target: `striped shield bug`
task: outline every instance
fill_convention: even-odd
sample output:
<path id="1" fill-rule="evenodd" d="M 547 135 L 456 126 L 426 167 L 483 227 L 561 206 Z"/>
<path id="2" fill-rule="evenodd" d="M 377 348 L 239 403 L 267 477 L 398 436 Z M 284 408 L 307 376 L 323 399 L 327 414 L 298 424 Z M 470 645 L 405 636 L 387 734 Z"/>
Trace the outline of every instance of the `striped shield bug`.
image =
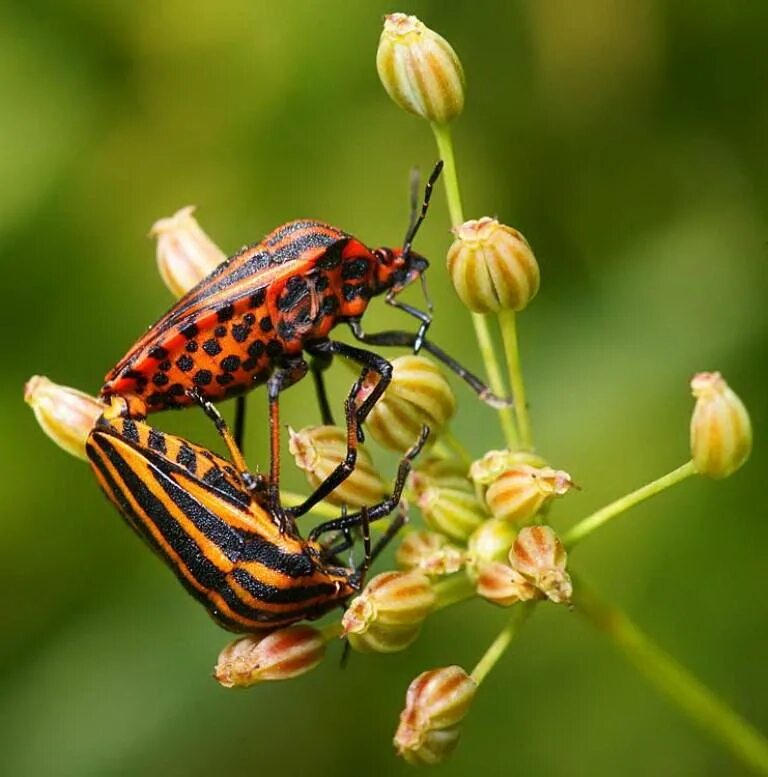
<path id="1" fill-rule="evenodd" d="M 311 370 L 315 380 L 324 423 L 333 423 L 321 375 L 334 356 L 344 357 L 362 366 L 361 380 L 373 372 L 380 379 L 356 409 L 357 434 L 350 438 L 348 458 L 306 502 L 288 511 L 298 517 L 334 489 L 354 462 L 356 442 L 362 440 L 362 423 L 391 380 L 392 364 L 376 353 L 329 338 L 330 331 L 339 323 L 348 323 L 354 336 L 363 343 L 423 348 L 465 380 L 483 400 L 497 407 L 509 402 L 496 396 L 478 379 L 425 337 L 432 316 L 397 300 L 397 295 L 416 279 L 422 279 L 429 262 L 411 249 L 413 241 L 426 215 L 433 187 L 443 167 L 439 162 L 428 180 L 420 213 L 412 200 L 412 215 L 402 248 L 369 248 L 356 238 L 319 221 L 301 220 L 283 224 L 258 243 L 242 249 L 176 302 L 169 312 L 147 331 L 106 376 L 101 398 L 123 397 L 126 416 L 141 420 L 150 412 L 193 404 L 196 392 L 212 402 L 237 395 L 266 382 L 270 411 L 270 488 L 272 507 L 279 512 L 279 393 L 303 378 L 310 369 L 303 355 L 312 356 Z M 366 335 L 360 321 L 372 297 L 378 296 L 421 321 L 417 333 L 397 331 Z"/>
<path id="2" fill-rule="evenodd" d="M 374 506 L 319 524 L 304 540 L 293 525 L 286 528 L 264 500 L 259 479 L 249 475 L 242 456 L 218 411 L 207 401 L 197 398 L 214 420 L 230 450 L 231 463 L 204 448 L 118 413 L 103 413 L 87 439 L 86 452 L 103 491 L 133 529 L 158 553 L 187 589 L 224 628 L 242 633 L 274 628 L 323 615 L 359 591 L 369 564 L 404 523 L 405 515 L 402 509 L 373 548 L 367 526 L 397 509 L 408 473 L 428 434 L 427 429 L 401 461 L 391 496 Z M 352 528 L 361 527 L 365 551 L 364 561 L 356 567 L 343 566 L 336 556 L 353 545 Z M 348 402 L 347 413 L 351 427 L 355 427 L 355 410 Z M 321 542 L 323 536 L 331 536 L 330 542 Z"/>

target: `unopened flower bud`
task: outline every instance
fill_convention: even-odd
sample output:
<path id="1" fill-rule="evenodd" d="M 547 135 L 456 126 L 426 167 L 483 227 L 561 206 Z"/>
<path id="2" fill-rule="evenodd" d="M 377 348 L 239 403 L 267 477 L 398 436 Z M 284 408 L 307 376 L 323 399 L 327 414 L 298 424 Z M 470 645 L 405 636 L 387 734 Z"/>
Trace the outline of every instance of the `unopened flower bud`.
<path id="1" fill-rule="evenodd" d="M 691 389 L 696 401 L 690 428 L 692 458 L 696 469 L 699 473 L 712 478 L 724 478 L 732 474 L 745 463 L 750 454 L 752 445 L 752 432 L 750 418 L 745 406 L 718 372 L 696 374 L 691 382 Z"/>
<path id="2" fill-rule="evenodd" d="M 489 485 L 505 472 L 521 464 L 536 467 L 545 467 L 546 463 L 544 459 L 536 454 L 525 451 L 514 451 L 507 449 L 489 451 L 481 458 L 472 463 L 469 470 L 469 478 L 473 483 L 484 486 Z"/>
<path id="3" fill-rule="evenodd" d="M 411 472 L 408 483 L 409 488 L 419 494 L 431 486 L 445 487 L 468 491 L 472 491 L 472 484 L 466 474 L 466 466 L 455 459 L 447 459 L 436 457 L 428 457 L 423 462 L 419 461 L 416 469 Z"/>
<path id="4" fill-rule="evenodd" d="M 347 450 L 347 436 L 344 430 L 335 426 L 317 426 L 305 428 L 297 432 L 289 428 L 289 449 L 298 467 L 305 471 L 308 481 L 312 488 L 316 488 L 324 482 L 346 456 Z M 370 454 L 364 446 L 359 444 L 357 448 L 357 456 L 353 472 L 325 499 L 334 504 L 355 507 L 369 506 L 380 502 L 388 490 L 375 468 Z"/>
<path id="5" fill-rule="evenodd" d="M 470 537 L 468 543 L 467 562 L 469 574 L 474 577 L 482 564 L 502 561 L 507 559 L 511 547 L 517 535 L 516 530 L 510 522 L 502 519 L 493 518 L 484 521 Z"/>
<path id="6" fill-rule="evenodd" d="M 403 569 L 417 571 L 431 577 L 441 576 L 451 574 L 460 570 L 464 564 L 466 554 L 464 550 L 448 542 L 447 538 L 442 534 L 423 530 L 411 532 L 403 539 L 395 555 L 396 563 Z"/>
<path id="7" fill-rule="evenodd" d="M 447 259 L 448 271 L 459 298 L 470 310 L 480 313 L 490 313 L 506 309 L 517 311 L 524 309 L 538 292 L 540 277 L 538 264 L 529 245 L 520 232 L 493 219 L 485 217 L 478 220 L 468 221 L 454 229 L 456 237 L 448 252 Z"/>
<path id="8" fill-rule="evenodd" d="M 420 509 L 425 522 L 429 527 L 459 541 L 465 541 L 488 517 L 481 502 L 474 493 L 462 490 L 433 486 L 425 489 L 418 495 L 415 503 Z"/>
<path id="9" fill-rule="evenodd" d="M 400 452 L 408 450 L 419 436 L 424 425 L 430 428 L 430 441 L 435 441 L 442 429 L 455 413 L 456 405 L 454 394 L 447 381 L 433 362 L 423 356 L 407 355 L 393 359 L 393 373 L 391 382 L 368 416 L 366 425 L 372 437 L 384 447 Z M 357 398 L 358 405 L 370 391 L 377 379 L 371 375 L 372 382 L 363 386 Z"/>
<path id="10" fill-rule="evenodd" d="M 312 670 L 322 661 L 325 651 L 325 640 L 320 631 L 309 626 L 297 625 L 280 629 L 265 635 L 254 634 L 235 640 L 224 648 L 220 654 L 214 672 L 215 679 L 224 687 L 248 687 L 260 682 L 291 679 Z"/>
<path id="11" fill-rule="evenodd" d="M 522 601 L 527 601 L 534 598 L 538 593 L 537 589 L 520 573 L 508 565 L 500 562 L 489 562 L 480 564 L 476 584 L 476 590 L 478 595 L 495 604 L 506 607 Z"/>
<path id="12" fill-rule="evenodd" d="M 567 554 L 560 540 L 549 526 L 537 525 L 521 529 L 510 551 L 509 558 L 510 565 L 527 579 L 548 598 L 555 603 L 569 602 L 572 594 L 572 582 L 566 570 Z"/>
<path id="13" fill-rule="evenodd" d="M 364 652 L 395 652 L 403 649 L 412 643 L 418 636 L 421 624 L 434 607 L 436 596 L 427 577 L 418 572 L 393 572 L 380 573 L 368 583 L 363 592 L 352 600 L 342 619 L 342 626 L 352 648 Z"/>
<path id="14" fill-rule="evenodd" d="M 176 212 L 173 216 L 156 221 L 150 230 L 150 236 L 157 238 L 157 260 L 159 272 L 168 289 L 177 297 L 181 297 L 215 269 L 219 264 L 225 260 L 226 256 L 202 229 L 193 215 L 194 206 L 188 206 Z"/>
<path id="15" fill-rule="evenodd" d="M 90 396 L 78 390 L 56 384 L 43 376 L 34 376 L 25 384 L 24 399 L 32 408 L 39 424 L 45 433 L 58 445 L 72 455 L 86 460 L 85 444 L 89 434 L 99 416 L 106 410 L 107 406 Z"/>
<path id="16" fill-rule="evenodd" d="M 467 714 L 477 689 L 477 683 L 459 665 L 425 671 L 415 678 L 408 687 L 405 707 L 400 716 L 400 722 L 394 738 L 394 744 L 398 754 L 410 763 L 428 765 L 440 763 L 448 757 L 455 747 L 459 738 L 459 724 Z"/>
<path id="17" fill-rule="evenodd" d="M 394 13 L 386 16 L 377 53 L 377 69 L 382 83 L 390 97 L 403 109 L 433 122 L 442 124 L 450 121 L 461 113 L 464 103 L 464 75 L 458 56 L 446 40 L 423 24 L 418 18 L 401 13 Z"/>
<path id="18" fill-rule="evenodd" d="M 518 522 L 525 522 L 533 517 L 555 498 L 564 495 L 574 486 L 568 473 L 547 467 L 540 468 L 527 465 L 517 465 L 504 473 L 489 486 L 486 493 L 486 503 L 495 517 Z"/>

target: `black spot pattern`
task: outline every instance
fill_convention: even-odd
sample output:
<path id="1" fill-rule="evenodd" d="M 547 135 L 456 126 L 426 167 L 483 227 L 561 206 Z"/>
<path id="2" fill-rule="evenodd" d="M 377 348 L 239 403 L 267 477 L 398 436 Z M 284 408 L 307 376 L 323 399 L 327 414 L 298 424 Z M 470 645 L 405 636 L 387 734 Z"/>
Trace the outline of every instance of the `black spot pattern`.
<path id="1" fill-rule="evenodd" d="M 264 304 L 266 297 L 266 288 L 261 288 L 252 294 L 249 301 L 250 307 L 255 308 L 260 307 Z"/>
<path id="2" fill-rule="evenodd" d="M 161 361 L 167 358 L 167 351 L 164 347 L 160 346 L 153 346 L 149 351 L 148 355 L 149 357 L 158 361 Z"/>
<path id="3" fill-rule="evenodd" d="M 214 329 L 214 333 L 215 337 L 220 338 L 224 338 L 227 334 L 227 327 L 223 325 L 219 325 Z"/>
<path id="4" fill-rule="evenodd" d="M 204 369 L 200 369 L 195 375 L 193 380 L 195 384 L 199 386 L 203 386 L 207 385 L 211 383 L 213 377 L 211 371 Z"/>
<path id="5" fill-rule="evenodd" d="M 241 362 L 240 358 L 236 355 L 232 354 L 227 356 L 220 362 L 220 368 L 226 372 L 233 372 L 237 370 L 240 366 Z"/>
<path id="6" fill-rule="evenodd" d="M 180 329 L 180 334 L 189 340 L 195 339 L 199 333 L 199 328 L 194 322 L 185 326 Z"/>
<path id="7" fill-rule="evenodd" d="M 222 348 L 220 344 L 214 339 L 209 339 L 203 343 L 202 348 L 209 356 L 214 357 L 222 352 Z"/>
<path id="8" fill-rule="evenodd" d="M 246 341 L 250 333 L 250 327 L 243 323 L 239 324 L 234 324 L 231 328 L 231 332 L 232 336 L 235 341 L 241 343 Z"/>
<path id="9" fill-rule="evenodd" d="M 177 368 L 183 372 L 188 372 L 194 367 L 194 361 L 188 354 L 184 354 L 176 360 L 176 364 Z"/>
<path id="10" fill-rule="evenodd" d="M 257 359 L 261 357 L 265 351 L 265 347 L 263 341 L 259 340 L 254 340 L 248 347 L 247 352 L 250 357 Z"/>
<path id="11" fill-rule="evenodd" d="M 234 307 L 232 304 L 228 304 L 223 307 L 217 311 L 217 318 L 219 322 L 225 322 L 230 320 L 234 315 Z"/>
<path id="12" fill-rule="evenodd" d="M 152 379 L 152 383 L 156 386 L 161 387 L 166 385 L 169 383 L 169 379 L 167 375 L 161 372 L 158 372 L 153 375 Z"/>
<path id="13" fill-rule="evenodd" d="M 269 332 L 273 329 L 273 325 L 270 317 L 265 315 L 259 322 L 259 326 L 262 332 Z"/>

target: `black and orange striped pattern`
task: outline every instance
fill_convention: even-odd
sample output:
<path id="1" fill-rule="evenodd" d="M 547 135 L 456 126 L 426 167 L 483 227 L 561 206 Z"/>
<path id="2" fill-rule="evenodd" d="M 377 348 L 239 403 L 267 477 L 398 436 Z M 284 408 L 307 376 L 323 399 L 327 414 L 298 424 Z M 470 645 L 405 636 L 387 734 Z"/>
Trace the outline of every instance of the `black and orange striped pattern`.
<path id="1" fill-rule="evenodd" d="M 231 464 L 207 450 L 127 417 L 109 420 L 102 417 L 87 439 L 87 454 L 101 487 L 132 528 L 161 556 L 187 589 L 223 627 L 236 632 L 254 632 L 321 616 L 358 590 L 353 571 L 321 562 L 321 547 L 290 532 L 281 533 L 276 520 L 253 499 Z"/>
<path id="2" fill-rule="evenodd" d="M 284 224 L 255 245 L 242 249 L 186 294 L 128 352 L 107 376 L 102 391 L 103 400 L 119 394 L 127 400 L 129 416 L 141 419 L 149 412 L 191 404 L 189 389 L 196 388 L 212 401 L 234 396 L 266 381 L 280 359 L 299 355 L 307 342 L 323 340 L 337 323 L 362 316 L 372 296 L 412 281 L 427 264 L 420 256 L 417 271 L 408 273 L 402 251 L 389 249 L 372 250 L 350 235 L 319 221 L 301 220 Z"/>

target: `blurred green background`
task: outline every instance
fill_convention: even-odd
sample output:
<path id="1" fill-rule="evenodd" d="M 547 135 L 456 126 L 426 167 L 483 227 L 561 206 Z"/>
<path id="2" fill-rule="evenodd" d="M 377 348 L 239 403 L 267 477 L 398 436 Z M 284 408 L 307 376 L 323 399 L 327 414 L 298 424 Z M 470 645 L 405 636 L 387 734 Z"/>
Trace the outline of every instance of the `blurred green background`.
<path id="1" fill-rule="evenodd" d="M 421 639 L 406 653 L 385 657 L 354 656 L 346 671 L 338 669 L 338 647 L 319 670 L 290 683 L 226 692 L 209 678 L 217 652 L 229 639 L 181 589 L 168 571 L 124 528 L 84 465 L 50 445 L 21 401 L 24 381 L 35 372 L 95 393 L 106 370 L 171 302 L 157 275 L 148 230 L 153 221 L 193 202 L 203 225 L 228 253 L 292 217 L 314 216 L 338 225 L 372 245 L 399 243 L 406 223 L 408 169 L 433 165 L 436 155 L 426 124 L 395 109 L 378 83 L 373 60 L 383 13 L 413 11 L 453 42 L 469 78 L 466 112 L 454 128 L 467 216 L 497 215 L 529 237 L 542 267 L 542 292 L 520 321 L 524 364 L 537 446 L 554 465 L 569 470 L 583 489 L 555 506 L 553 524 L 563 529 L 593 509 L 681 463 L 687 457 L 688 379 L 697 370 L 720 369 L 752 410 L 757 445 L 750 465 L 726 482 L 689 481 L 596 534 L 573 554 L 573 566 L 756 725 L 768 731 L 765 448 L 768 329 L 766 2 L 610 0 L 445 3 L 416 0 L 400 10 L 381 2 L 159 0 L 155 3 L 4 0 L 0 8 L 0 242 L 4 360 L 0 378 L 1 534 L 0 772 L 5 775 L 391 775 L 411 771 L 393 756 L 390 744 L 407 683 L 423 669 L 457 662 L 470 669 L 506 618 L 506 612 L 476 603 L 456 607 L 428 621 Z M 456 755 L 440 774 L 739 775 L 743 769 L 663 699 L 575 612 L 543 606 L 479 693 Z M 469 321 L 450 290 L 442 260 L 450 238 L 442 190 L 417 246 L 434 260 L 429 282 L 436 301 L 434 340 L 480 371 Z M 493 414 L 457 384 L 461 407 L 454 429 L 476 456 L 502 442 Z M 284 420 L 298 426 L 318 420 L 309 381 L 285 395 Z M 249 459 L 265 464 L 265 392 L 250 398 Z M 157 418 L 162 427 L 217 446 L 206 421 L 193 412 Z M 376 302 L 368 329 L 403 322 Z M 339 403 L 350 374 L 336 366 L 331 379 Z"/>

